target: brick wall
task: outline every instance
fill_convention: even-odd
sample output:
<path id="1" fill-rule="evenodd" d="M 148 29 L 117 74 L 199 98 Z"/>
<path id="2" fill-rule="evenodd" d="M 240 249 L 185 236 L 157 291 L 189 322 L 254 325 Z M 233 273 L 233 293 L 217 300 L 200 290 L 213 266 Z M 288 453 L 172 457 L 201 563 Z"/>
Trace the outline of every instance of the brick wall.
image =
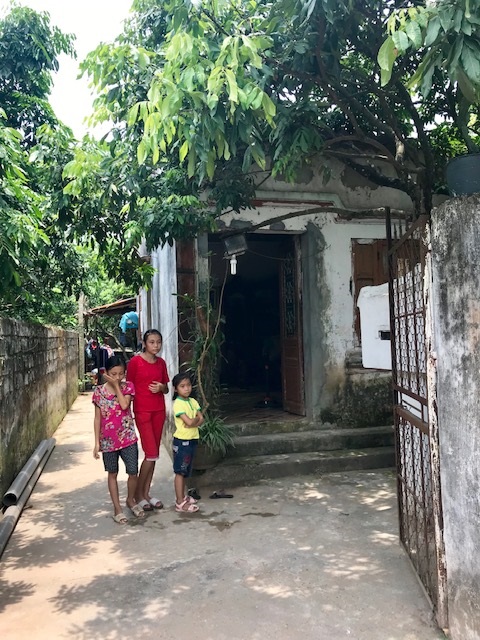
<path id="1" fill-rule="evenodd" d="M 52 435 L 77 396 L 78 388 L 78 333 L 71 331 L 64 331 L 58 328 L 31 324 L 0 318 L 0 491 L 2 495 L 40 442 Z"/>

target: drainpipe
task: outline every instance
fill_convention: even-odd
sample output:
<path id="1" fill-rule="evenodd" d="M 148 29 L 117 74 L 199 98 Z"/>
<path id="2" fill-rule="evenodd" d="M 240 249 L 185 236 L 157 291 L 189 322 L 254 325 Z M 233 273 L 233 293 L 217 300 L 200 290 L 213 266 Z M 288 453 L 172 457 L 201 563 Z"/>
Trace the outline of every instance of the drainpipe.
<path id="1" fill-rule="evenodd" d="M 33 490 L 38 479 L 55 445 L 55 438 L 42 441 L 4 496 L 3 503 L 8 507 L 5 512 L 3 518 L 0 522 L 0 558 L 1 558 L 10 537 Z"/>
<path id="2" fill-rule="evenodd" d="M 49 451 L 49 456 L 55 445 L 55 438 L 51 438 L 46 440 L 42 440 L 29 459 L 17 476 L 3 497 L 3 504 L 7 507 L 17 504 L 19 498 L 32 475 L 42 460 L 46 452 Z"/>

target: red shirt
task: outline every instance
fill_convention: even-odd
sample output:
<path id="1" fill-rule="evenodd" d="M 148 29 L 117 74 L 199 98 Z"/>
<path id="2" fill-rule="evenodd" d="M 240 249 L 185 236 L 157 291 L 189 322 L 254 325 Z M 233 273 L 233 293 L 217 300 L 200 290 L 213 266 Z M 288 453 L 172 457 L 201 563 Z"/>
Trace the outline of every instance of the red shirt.
<path id="1" fill-rule="evenodd" d="M 165 401 L 163 393 L 152 393 L 148 388 L 151 382 L 160 382 L 164 384 L 168 383 L 169 379 L 165 361 L 161 358 L 157 357 L 154 363 L 147 362 L 141 355 L 136 355 L 128 362 L 126 377 L 127 380 L 133 382 L 135 389 L 135 395 L 133 399 L 133 409 L 137 412 L 146 412 L 165 411 Z"/>

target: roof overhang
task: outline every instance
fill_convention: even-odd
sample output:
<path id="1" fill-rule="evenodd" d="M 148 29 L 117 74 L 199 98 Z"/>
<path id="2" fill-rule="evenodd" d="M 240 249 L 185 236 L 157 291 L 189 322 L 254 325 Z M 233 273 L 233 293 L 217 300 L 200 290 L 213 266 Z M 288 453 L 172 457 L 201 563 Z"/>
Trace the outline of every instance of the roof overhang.
<path id="1" fill-rule="evenodd" d="M 86 310 L 83 315 L 89 317 L 96 316 L 108 316 L 123 315 L 123 313 L 130 311 L 136 311 L 137 300 L 136 297 L 132 297 L 116 301 L 112 303 Z"/>

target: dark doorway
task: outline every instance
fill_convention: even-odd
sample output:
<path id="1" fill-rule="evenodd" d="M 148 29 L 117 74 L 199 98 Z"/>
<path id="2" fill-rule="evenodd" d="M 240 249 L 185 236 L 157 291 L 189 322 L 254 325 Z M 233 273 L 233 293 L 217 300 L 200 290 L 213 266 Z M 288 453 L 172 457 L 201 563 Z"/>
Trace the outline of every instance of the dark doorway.
<path id="1" fill-rule="evenodd" d="M 246 234 L 248 249 L 246 253 L 237 257 L 237 275 L 230 275 L 229 260 L 224 258 L 224 245 L 219 237 L 212 235 L 209 240 L 210 264 L 214 295 L 217 302 L 226 273 L 226 277 L 222 308 L 224 341 L 222 348 L 223 357 L 220 378 L 221 385 L 231 393 L 241 391 L 253 407 L 268 395 L 274 406 L 281 410 L 284 403 L 282 396 L 282 266 L 293 250 L 294 240 L 290 235 L 253 233 Z"/>

